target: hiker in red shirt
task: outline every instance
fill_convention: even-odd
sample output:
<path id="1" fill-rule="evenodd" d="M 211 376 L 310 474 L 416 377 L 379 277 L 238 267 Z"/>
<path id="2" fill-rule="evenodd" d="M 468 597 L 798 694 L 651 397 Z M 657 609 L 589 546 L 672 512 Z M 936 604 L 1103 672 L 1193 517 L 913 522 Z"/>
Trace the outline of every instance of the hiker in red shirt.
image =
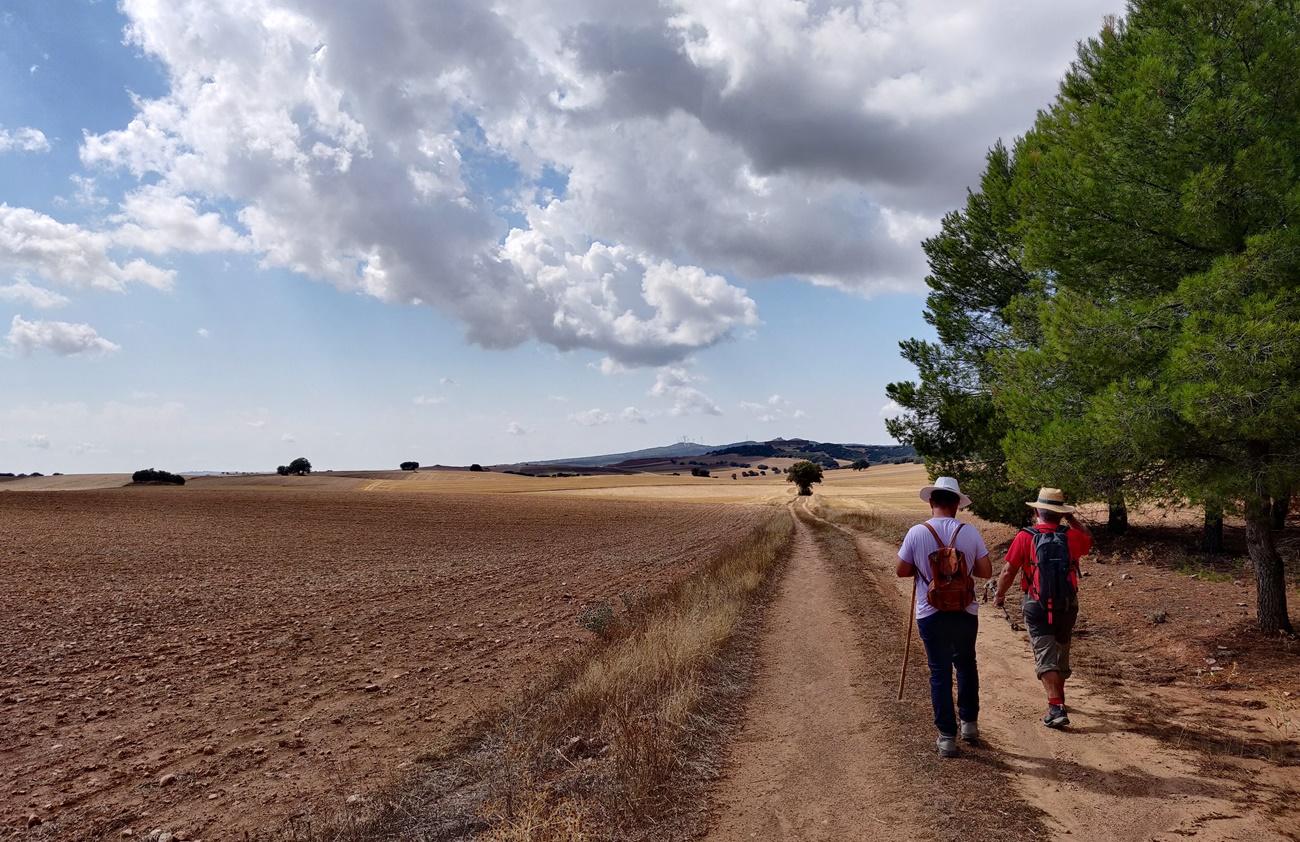
<path id="1" fill-rule="evenodd" d="M 1035 659 L 1036 673 L 1045 688 L 1048 699 L 1048 710 L 1042 721 L 1049 728 L 1064 728 L 1070 724 L 1065 704 L 1064 683 L 1070 675 L 1070 650 L 1072 633 L 1078 614 L 1079 559 L 1092 549 L 1092 537 L 1089 529 L 1074 517 L 1075 507 L 1066 505 L 1061 489 L 1042 488 L 1036 501 L 1026 503 L 1037 512 L 1035 526 L 1020 530 L 1007 550 L 1005 566 L 998 579 L 995 605 L 1001 607 L 1017 573 L 1022 571 L 1023 613 Z"/>

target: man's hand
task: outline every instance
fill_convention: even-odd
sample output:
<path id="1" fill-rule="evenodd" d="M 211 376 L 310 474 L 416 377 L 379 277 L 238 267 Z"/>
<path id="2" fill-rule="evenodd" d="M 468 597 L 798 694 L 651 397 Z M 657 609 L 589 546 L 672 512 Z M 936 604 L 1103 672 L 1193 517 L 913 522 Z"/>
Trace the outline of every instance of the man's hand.
<path id="1" fill-rule="evenodd" d="M 995 607 L 1000 608 L 1004 607 L 1005 603 L 1005 593 L 997 593 L 994 598 L 993 603 Z"/>

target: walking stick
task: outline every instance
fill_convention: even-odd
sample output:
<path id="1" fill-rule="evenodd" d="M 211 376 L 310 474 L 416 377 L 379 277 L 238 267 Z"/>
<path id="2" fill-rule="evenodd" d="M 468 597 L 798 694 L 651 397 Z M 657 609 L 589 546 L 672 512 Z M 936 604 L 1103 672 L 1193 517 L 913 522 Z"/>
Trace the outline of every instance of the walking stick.
<path id="1" fill-rule="evenodd" d="M 915 609 L 916 597 L 916 579 L 913 579 L 911 602 L 907 616 L 907 626 L 905 650 L 898 692 L 898 701 L 902 700 L 907 671 L 908 663 L 910 655 L 910 646 Z"/>

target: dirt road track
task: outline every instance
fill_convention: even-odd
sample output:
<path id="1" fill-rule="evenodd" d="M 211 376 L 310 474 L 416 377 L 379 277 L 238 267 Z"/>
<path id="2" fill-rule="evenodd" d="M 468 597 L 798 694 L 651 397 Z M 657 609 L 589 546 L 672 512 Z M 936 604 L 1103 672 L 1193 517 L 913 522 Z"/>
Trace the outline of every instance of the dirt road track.
<path id="1" fill-rule="evenodd" d="M 718 792 L 719 815 L 710 839 L 829 840 L 833 839 L 1052 838 L 1065 834 L 1082 839 L 1133 840 L 1254 840 L 1294 838 L 1253 804 L 1261 795 L 1202 771 L 1193 752 L 1176 750 L 1128 726 L 1122 709 L 1075 679 L 1069 689 L 1076 727 L 1068 733 L 1049 732 L 1037 722 L 1041 700 L 1026 643 L 991 609 L 982 613 L 979 648 L 985 746 L 966 750 L 961 760 L 941 762 L 935 758 L 922 654 L 901 704 L 892 699 L 901 652 L 907 584 L 893 577 L 894 548 L 880 540 L 819 521 L 804 509 L 796 534 L 793 557 L 772 610 L 761 651 L 763 669 L 727 775 Z M 944 780 L 958 782 L 953 794 L 935 795 Z"/>

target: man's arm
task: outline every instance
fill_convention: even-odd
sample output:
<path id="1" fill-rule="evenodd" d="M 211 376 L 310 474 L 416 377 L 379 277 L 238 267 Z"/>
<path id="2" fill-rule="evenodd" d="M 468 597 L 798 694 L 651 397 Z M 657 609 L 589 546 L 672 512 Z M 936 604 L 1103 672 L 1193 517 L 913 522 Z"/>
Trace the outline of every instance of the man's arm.
<path id="1" fill-rule="evenodd" d="M 996 594 L 994 598 L 994 605 L 1001 608 L 1004 604 L 1006 594 L 1015 580 L 1017 570 L 1009 564 L 1004 564 L 1003 569 L 998 579 Z"/>
<path id="2" fill-rule="evenodd" d="M 1004 566 L 998 579 L 994 602 L 995 606 L 1000 607 L 1004 605 L 1005 595 L 1012 585 L 1023 561 L 1021 555 L 1024 551 L 1023 545 L 1026 539 L 1025 533 L 1018 533 L 1008 548 L 1005 559 Z"/>
<path id="3" fill-rule="evenodd" d="M 975 561 L 972 570 L 973 576 L 985 579 L 992 577 L 992 565 L 990 556 L 986 553 Z"/>
<path id="4" fill-rule="evenodd" d="M 915 576 L 915 567 L 909 562 L 899 559 L 896 568 L 896 575 L 901 578 L 911 578 Z"/>

